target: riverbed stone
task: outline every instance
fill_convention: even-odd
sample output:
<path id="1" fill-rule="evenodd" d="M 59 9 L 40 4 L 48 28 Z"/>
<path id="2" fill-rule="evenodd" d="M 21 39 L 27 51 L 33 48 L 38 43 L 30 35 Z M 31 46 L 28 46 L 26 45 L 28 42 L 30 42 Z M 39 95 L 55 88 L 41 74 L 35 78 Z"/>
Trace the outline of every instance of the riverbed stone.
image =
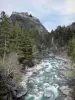
<path id="1" fill-rule="evenodd" d="M 69 93 L 73 90 L 70 88 L 68 87 L 70 86 L 64 86 L 60 87 L 60 89 L 63 93 L 64 94 L 68 96 L 71 94 Z"/>
<path id="2" fill-rule="evenodd" d="M 27 88 L 25 86 L 25 88 L 20 85 L 18 85 L 14 87 L 13 86 L 12 91 L 13 97 L 17 98 L 21 98 L 23 96 L 27 94 Z"/>
<path id="3" fill-rule="evenodd" d="M 73 100 L 72 97 L 68 96 L 63 100 Z"/>

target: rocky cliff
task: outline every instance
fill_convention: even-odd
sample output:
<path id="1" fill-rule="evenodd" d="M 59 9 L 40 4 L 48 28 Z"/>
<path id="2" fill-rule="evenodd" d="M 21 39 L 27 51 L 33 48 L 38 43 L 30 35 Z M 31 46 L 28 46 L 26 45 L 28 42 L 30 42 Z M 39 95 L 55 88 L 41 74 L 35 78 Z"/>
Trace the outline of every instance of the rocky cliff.
<path id="1" fill-rule="evenodd" d="M 26 12 L 27 13 L 23 12 L 19 13 L 20 12 L 13 12 L 10 17 L 11 20 L 14 25 L 17 21 L 22 28 L 24 27 L 25 28 L 29 28 L 36 29 L 42 37 L 42 38 L 46 37 L 44 36 L 48 34 L 48 32 L 44 26 L 43 26 L 39 20 L 39 19 L 36 18 L 30 14 L 30 15 Z"/>

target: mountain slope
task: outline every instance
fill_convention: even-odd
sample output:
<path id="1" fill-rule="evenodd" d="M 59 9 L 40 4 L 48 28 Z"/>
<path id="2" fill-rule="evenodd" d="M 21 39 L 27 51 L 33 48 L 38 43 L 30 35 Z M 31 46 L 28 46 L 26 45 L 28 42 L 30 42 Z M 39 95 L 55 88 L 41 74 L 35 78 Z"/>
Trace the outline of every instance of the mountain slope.
<path id="1" fill-rule="evenodd" d="M 43 39 L 47 33 L 48 35 L 48 32 L 44 26 L 43 26 L 39 20 L 39 19 L 36 18 L 30 14 L 30 16 L 28 13 L 20 12 L 22 13 L 15 12 L 14 11 L 10 17 L 11 20 L 14 25 L 17 21 L 21 27 L 28 28 L 36 29 L 42 37 Z"/>

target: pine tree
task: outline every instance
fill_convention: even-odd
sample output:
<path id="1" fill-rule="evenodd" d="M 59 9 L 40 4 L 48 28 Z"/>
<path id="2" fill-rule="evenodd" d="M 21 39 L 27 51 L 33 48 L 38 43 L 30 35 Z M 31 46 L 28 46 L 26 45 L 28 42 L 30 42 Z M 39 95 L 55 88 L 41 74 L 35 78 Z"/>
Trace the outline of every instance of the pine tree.
<path id="1" fill-rule="evenodd" d="M 9 19 L 6 15 L 3 15 L 2 20 L 2 22 L 0 24 L 0 53 L 1 55 L 0 56 L 4 57 L 3 58 L 3 64 L 5 59 L 6 54 L 8 51 L 8 46 L 10 43 L 10 39 L 12 32 L 12 25 Z"/>
<path id="2" fill-rule="evenodd" d="M 71 41 L 70 39 L 68 51 L 68 55 L 71 56 L 73 62 L 75 62 L 75 37 L 73 37 Z"/>

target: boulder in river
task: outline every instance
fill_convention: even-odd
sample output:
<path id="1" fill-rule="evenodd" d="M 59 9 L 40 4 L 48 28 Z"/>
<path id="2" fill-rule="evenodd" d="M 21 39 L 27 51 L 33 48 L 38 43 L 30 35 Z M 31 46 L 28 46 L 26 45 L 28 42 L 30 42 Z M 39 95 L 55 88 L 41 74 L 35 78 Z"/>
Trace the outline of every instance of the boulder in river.
<path id="1" fill-rule="evenodd" d="M 19 85 L 12 88 L 12 93 L 14 98 L 20 98 L 26 95 L 27 93 L 27 88 L 22 87 L 22 86 Z"/>
<path id="2" fill-rule="evenodd" d="M 33 67 L 34 66 L 34 62 L 31 60 L 25 60 L 23 63 L 23 67 L 28 66 L 29 67 Z"/>
<path id="3" fill-rule="evenodd" d="M 70 92 L 73 90 L 67 86 L 63 86 L 61 87 L 60 88 L 60 89 L 63 93 L 64 94 L 68 96 L 70 96 Z"/>
<path id="4" fill-rule="evenodd" d="M 63 100 L 73 100 L 72 97 L 68 96 Z"/>

